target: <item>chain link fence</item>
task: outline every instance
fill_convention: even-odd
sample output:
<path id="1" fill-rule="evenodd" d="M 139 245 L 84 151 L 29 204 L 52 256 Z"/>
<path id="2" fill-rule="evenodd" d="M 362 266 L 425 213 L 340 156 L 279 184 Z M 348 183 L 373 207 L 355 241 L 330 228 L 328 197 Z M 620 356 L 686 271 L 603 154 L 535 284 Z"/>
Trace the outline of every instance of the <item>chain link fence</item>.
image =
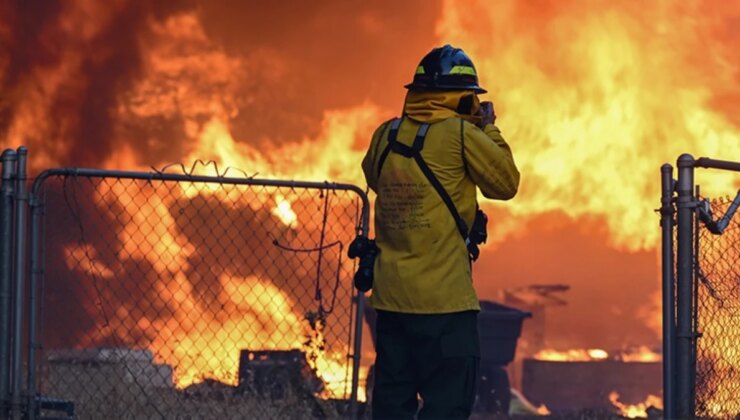
<path id="1" fill-rule="evenodd" d="M 683 154 L 677 159 L 678 179 L 673 179 L 673 167 L 665 163 L 661 168 L 662 288 L 663 300 L 663 393 L 665 418 L 713 418 L 732 419 L 740 417 L 740 285 L 740 217 L 736 213 L 740 207 L 740 189 L 734 198 L 727 197 L 710 200 L 700 196 L 699 186 L 695 182 L 695 168 L 706 168 L 740 173 L 740 163 L 706 158 L 694 159 L 690 154 Z M 738 186 L 739 177 L 729 177 L 728 187 Z"/>
<path id="2" fill-rule="evenodd" d="M 357 300 L 351 282 L 356 262 L 347 258 L 346 248 L 367 221 L 364 194 L 356 188 L 340 188 L 330 183 L 310 185 L 217 177 L 169 176 L 97 171 L 86 174 L 65 172 L 46 177 L 36 192 L 40 211 L 39 249 L 42 273 L 37 284 L 39 308 L 35 361 L 39 394 L 56 398 L 60 404 L 73 402 L 76 418 L 280 418 L 337 417 L 346 415 L 347 401 L 358 394 L 353 391 L 356 351 Z"/>
<path id="3" fill-rule="evenodd" d="M 698 223 L 698 240 L 696 268 L 696 331 L 700 334 L 696 342 L 696 416 L 704 418 L 734 418 L 740 411 L 740 217 L 735 216 L 721 234 L 714 234 L 702 223 Z M 732 202 L 730 197 L 711 200 L 711 207 L 714 214 L 725 215 Z"/>

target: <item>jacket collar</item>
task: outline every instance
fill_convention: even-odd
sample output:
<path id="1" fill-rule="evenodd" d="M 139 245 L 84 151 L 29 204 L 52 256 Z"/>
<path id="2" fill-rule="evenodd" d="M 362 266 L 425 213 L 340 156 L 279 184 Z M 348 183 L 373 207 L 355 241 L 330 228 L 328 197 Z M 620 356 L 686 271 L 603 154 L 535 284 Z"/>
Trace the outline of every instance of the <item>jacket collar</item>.
<path id="1" fill-rule="evenodd" d="M 480 107 L 480 103 L 477 95 L 472 91 L 418 91 L 410 90 L 407 94 L 404 107 L 404 115 L 418 122 L 432 124 L 450 118 L 461 118 L 471 123 L 476 124 L 480 122 L 480 117 L 476 115 Z M 466 106 L 460 106 L 461 101 L 465 97 L 464 101 L 471 101 L 469 109 L 469 113 L 460 113 L 468 110 L 463 110 Z"/>

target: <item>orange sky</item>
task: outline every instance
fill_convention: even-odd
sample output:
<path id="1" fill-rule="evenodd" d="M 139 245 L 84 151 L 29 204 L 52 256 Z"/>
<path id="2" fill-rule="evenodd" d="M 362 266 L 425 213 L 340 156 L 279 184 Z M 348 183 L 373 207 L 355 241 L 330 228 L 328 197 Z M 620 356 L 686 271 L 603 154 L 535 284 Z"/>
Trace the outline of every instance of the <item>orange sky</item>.
<path id="1" fill-rule="evenodd" d="M 490 213 L 493 239 L 476 267 L 476 284 L 483 297 L 493 297 L 498 289 L 535 283 L 569 283 L 568 306 L 554 310 L 548 321 L 548 339 L 553 345 L 613 348 L 628 344 L 657 343 L 645 320 L 658 285 L 658 167 L 684 153 L 740 161 L 740 6 L 732 2 L 524 1 L 410 1 L 346 2 L 337 0 L 299 3 L 279 2 L 181 0 L 155 5 L 133 1 L 96 2 L 91 0 L 28 2 L 17 0 L 0 4 L 0 144 L 5 147 L 29 146 L 33 173 L 50 166 L 103 166 L 137 170 L 196 158 L 211 159 L 268 177 L 344 181 L 364 185 L 358 166 L 374 126 L 400 111 L 406 84 L 421 56 L 433 47 L 448 42 L 465 49 L 477 64 L 486 99 L 495 101 L 501 129 L 510 143 L 522 173 L 521 194 L 509 203 L 484 204 Z M 697 177 L 709 195 L 733 194 L 740 185 L 738 176 L 701 174 Z"/>

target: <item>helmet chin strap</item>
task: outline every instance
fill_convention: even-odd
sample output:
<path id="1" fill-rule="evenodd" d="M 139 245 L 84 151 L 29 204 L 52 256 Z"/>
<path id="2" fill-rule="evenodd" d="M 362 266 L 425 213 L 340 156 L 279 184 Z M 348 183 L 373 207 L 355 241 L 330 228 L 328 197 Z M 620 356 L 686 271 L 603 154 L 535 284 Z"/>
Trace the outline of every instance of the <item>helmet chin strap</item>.
<path id="1" fill-rule="evenodd" d="M 474 112 L 472 112 L 474 97 L 471 93 L 470 95 L 464 95 L 460 100 L 456 110 L 458 114 L 470 115 Z"/>

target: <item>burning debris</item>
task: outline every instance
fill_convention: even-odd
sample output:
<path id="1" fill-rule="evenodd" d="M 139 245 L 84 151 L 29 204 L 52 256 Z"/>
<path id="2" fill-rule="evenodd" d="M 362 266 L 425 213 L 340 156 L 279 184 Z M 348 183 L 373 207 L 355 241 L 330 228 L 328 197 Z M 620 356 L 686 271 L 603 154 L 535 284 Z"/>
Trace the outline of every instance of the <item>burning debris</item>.
<path id="1" fill-rule="evenodd" d="M 269 416 L 270 406 L 280 411 L 298 403 L 299 412 L 309 413 L 318 418 L 337 416 L 342 406 L 327 405 L 317 398 L 324 385 L 322 381 L 309 366 L 306 355 L 302 350 L 272 351 L 241 350 L 238 385 L 233 385 L 209 377 L 180 389 L 174 386 L 172 366 L 155 363 L 153 353 L 148 350 L 117 348 L 98 349 L 60 350 L 48 353 L 47 376 L 44 392 L 55 397 L 44 399 L 44 410 L 52 411 L 67 410 L 81 418 L 113 418 L 123 416 L 133 417 L 170 414 L 175 417 L 191 414 L 214 412 L 248 406 L 250 413 Z M 265 405 L 258 410 L 253 409 L 255 402 Z"/>
<path id="2" fill-rule="evenodd" d="M 560 295 L 568 291 L 571 286 L 563 284 L 535 284 L 522 287 L 513 287 L 504 289 L 501 293 L 503 303 L 531 313 L 532 318 L 523 332 L 520 347 L 520 354 L 528 357 L 544 348 L 546 343 L 547 308 L 567 305 L 567 301 Z"/>
<path id="3" fill-rule="evenodd" d="M 292 392 L 309 397 L 320 393 L 324 388 L 323 382 L 309 366 L 305 353 L 299 350 L 290 350 L 284 351 L 276 350 L 260 351 L 242 350 L 240 355 L 238 384 L 237 389 L 247 392 L 255 392 L 274 400 L 284 398 Z"/>
<path id="4" fill-rule="evenodd" d="M 662 414 L 661 410 L 663 406 L 663 402 L 661 397 L 654 395 L 648 395 L 645 401 L 634 404 L 626 404 L 620 401 L 620 396 L 618 392 L 614 391 L 609 394 L 609 400 L 615 407 L 619 409 L 621 415 L 628 418 L 661 418 Z"/>

